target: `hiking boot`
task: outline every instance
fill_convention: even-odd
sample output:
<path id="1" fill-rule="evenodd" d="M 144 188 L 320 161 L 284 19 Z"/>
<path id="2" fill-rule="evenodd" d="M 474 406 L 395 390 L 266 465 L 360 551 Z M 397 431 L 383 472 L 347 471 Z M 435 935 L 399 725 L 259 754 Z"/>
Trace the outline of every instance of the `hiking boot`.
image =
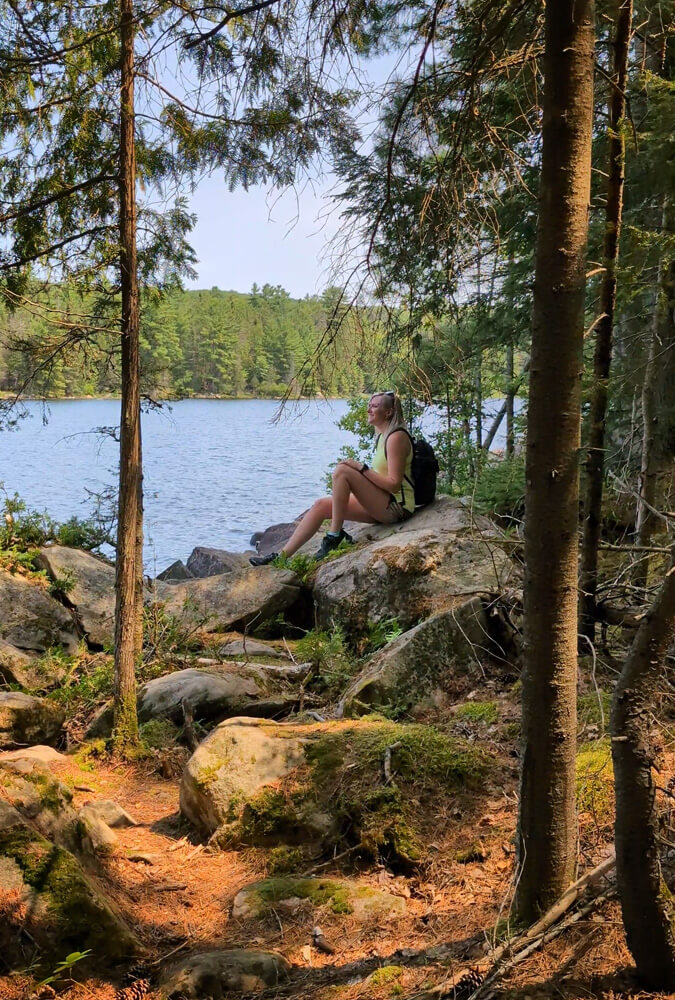
<path id="1" fill-rule="evenodd" d="M 257 555 L 249 558 L 249 563 L 255 567 L 268 565 L 278 557 L 278 553 L 273 552 L 262 555 Z"/>
<path id="2" fill-rule="evenodd" d="M 319 561 L 325 558 L 330 552 L 335 550 L 344 541 L 353 544 L 353 539 L 348 533 L 341 529 L 338 535 L 332 535 L 328 533 L 323 537 L 320 548 L 314 555 L 315 560 Z"/>

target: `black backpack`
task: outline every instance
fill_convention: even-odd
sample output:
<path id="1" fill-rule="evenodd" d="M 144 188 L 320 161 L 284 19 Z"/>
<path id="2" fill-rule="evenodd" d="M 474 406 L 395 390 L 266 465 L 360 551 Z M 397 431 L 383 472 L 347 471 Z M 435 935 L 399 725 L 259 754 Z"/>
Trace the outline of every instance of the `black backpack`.
<path id="1" fill-rule="evenodd" d="M 424 506 L 434 501 L 436 493 L 437 475 L 439 469 L 439 464 L 432 446 L 422 438 L 413 438 L 405 428 L 399 428 L 409 436 L 413 449 L 411 468 L 413 480 L 412 484 L 414 491 L 415 507 Z M 385 459 L 386 457 L 386 439 L 385 441 Z"/>

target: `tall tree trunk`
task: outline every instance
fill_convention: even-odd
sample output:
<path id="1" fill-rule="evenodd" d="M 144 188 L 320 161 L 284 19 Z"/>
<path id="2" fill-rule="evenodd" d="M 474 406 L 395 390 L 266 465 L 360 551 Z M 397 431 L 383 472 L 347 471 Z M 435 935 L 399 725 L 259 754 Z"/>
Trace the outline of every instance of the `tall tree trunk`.
<path id="1" fill-rule="evenodd" d="M 548 907 L 573 879 L 576 859 L 576 822 L 575 797 L 577 578 L 578 469 L 580 438 L 580 389 L 593 108 L 594 18 L 593 0 L 563 0 L 545 5 L 545 32 L 542 161 L 533 304 L 533 321 L 526 464 L 525 577 L 525 659 L 522 694 L 523 732 L 518 839 L 517 843 L 519 874 L 515 903 L 518 918 L 529 922 Z"/>
<path id="2" fill-rule="evenodd" d="M 665 657 L 675 632 L 675 546 L 671 567 L 654 603 L 640 625 L 614 693 L 611 714 L 612 750 L 616 799 L 616 818 L 615 833 L 617 880 L 627 941 L 640 977 L 651 990 L 675 990 L 675 906 L 661 875 L 655 775 L 659 740 L 653 722 L 653 705 L 662 698 L 659 688 L 665 673 Z"/>
<path id="3" fill-rule="evenodd" d="M 616 297 L 616 274 L 622 217 L 625 158 L 625 143 L 623 131 L 628 54 L 632 21 L 632 0 L 618 0 L 613 55 L 612 82 L 609 104 L 609 155 L 603 261 L 605 269 L 600 296 L 601 318 L 597 326 L 593 370 L 593 389 L 591 401 L 586 473 L 585 517 L 582 543 L 580 589 L 580 631 L 593 643 L 595 636 L 595 610 L 598 569 L 598 551 L 601 533 L 605 443 L 605 428 L 608 394 L 608 382 L 612 353 L 613 326 Z"/>
<path id="4" fill-rule="evenodd" d="M 515 450 L 514 411 L 515 390 L 514 381 L 514 351 L 512 343 L 509 343 L 506 349 L 506 369 L 505 373 L 507 386 L 507 391 L 505 399 L 506 411 L 506 442 L 505 453 L 507 458 L 512 458 Z"/>
<path id="5" fill-rule="evenodd" d="M 136 675 L 138 636 L 138 532 L 140 523 L 141 457 L 139 343 L 139 303 L 137 271 L 135 182 L 136 176 L 134 123 L 134 37 L 133 0 L 120 0 L 121 79 L 120 96 L 120 264 L 122 311 L 121 343 L 122 375 L 119 506 L 116 569 L 115 677 L 114 689 L 114 744 L 120 749 L 137 740 Z"/>
<path id="6" fill-rule="evenodd" d="M 675 459 L 675 258 L 663 256 L 660 261 L 659 274 L 648 361 L 645 371 L 642 396 L 643 438 L 640 484 L 640 498 L 637 511 L 636 544 L 642 547 L 649 546 L 655 531 L 662 522 L 654 511 L 660 509 L 668 502 Z M 649 580 L 649 554 L 641 558 L 633 575 L 633 584 L 644 588 Z M 671 231 L 675 214 L 673 203 L 666 198 L 662 215 L 662 228 L 665 233 Z"/>
<path id="7" fill-rule="evenodd" d="M 483 403 L 482 376 L 482 350 L 478 352 L 476 372 L 474 384 L 475 404 L 476 426 L 476 450 L 481 451 L 483 444 L 483 413 L 482 409 Z"/>

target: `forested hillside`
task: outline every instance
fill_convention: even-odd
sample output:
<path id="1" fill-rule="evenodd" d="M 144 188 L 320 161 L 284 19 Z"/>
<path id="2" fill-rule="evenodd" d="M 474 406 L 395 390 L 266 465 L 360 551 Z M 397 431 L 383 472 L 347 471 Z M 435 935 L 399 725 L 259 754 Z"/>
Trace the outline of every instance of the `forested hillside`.
<path id="1" fill-rule="evenodd" d="M 163 297 L 146 298 L 141 312 L 140 345 L 144 391 L 165 397 L 203 395 L 244 396 L 278 396 L 294 382 L 298 391 L 346 396 L 363 391 L 376 367 L 381 338 L 366 313 L 354 313 L 342 323 L 334 345 L 320 355 L 320 363 L 309 369 L 335 310 L 340 291 L 329 289 L 320 296 L 292 299 L 283 288 L 266 284 L 261 288 L 255 285 L 248 294 L 222 290 L 174 291 Z M 25 307 L 2 317 L 0 337 L 0 391 L 15 393 L 23 390 L 29 381 L 28 394 L 55 397 L 119 393 L 119 334 L 103 330 L 74 350 L 53 352 L 55 344 L 63 340 L 63 327 L 69 316 L 77 325 L 84 306 L 57 287 L 39 292 L 40 310 Z M 51 323 L 47 305 L 58 312 L 58 324 Z"/>

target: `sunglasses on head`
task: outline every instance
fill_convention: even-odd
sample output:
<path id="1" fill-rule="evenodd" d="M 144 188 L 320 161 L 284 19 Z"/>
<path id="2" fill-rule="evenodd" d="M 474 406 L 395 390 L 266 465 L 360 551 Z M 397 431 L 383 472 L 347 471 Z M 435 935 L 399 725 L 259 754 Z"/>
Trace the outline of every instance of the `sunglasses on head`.
<path id="1" fill-rule="evenodd" d="M 395 392 L 391 390 L 387 390 L 383 391 L 378 391 L 373 393 L 371 397 L 372 398 L 376 396 L 381 396 L 385 395 L 391 397 L 395 397 Z"/>

